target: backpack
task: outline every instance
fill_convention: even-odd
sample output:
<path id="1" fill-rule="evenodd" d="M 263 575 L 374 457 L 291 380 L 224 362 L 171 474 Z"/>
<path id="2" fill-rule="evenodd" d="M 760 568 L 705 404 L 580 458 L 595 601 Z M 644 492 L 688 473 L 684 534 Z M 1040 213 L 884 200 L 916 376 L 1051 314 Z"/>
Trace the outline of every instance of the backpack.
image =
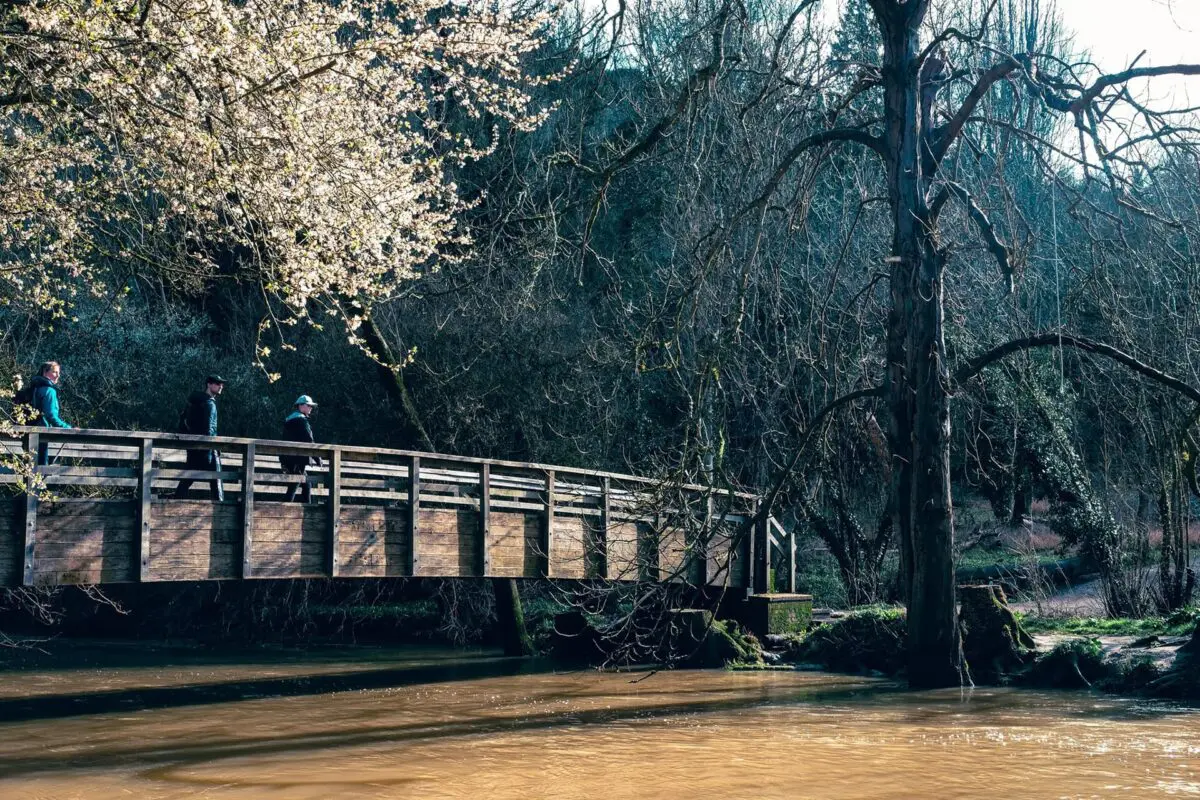
<path id="1" fill-rule="evenodd" d="M 39 411 L 34 404 L 34 388 L 31 380 L 24 382 L 20 389 L 14 395 L 12 401 L 14 411 L 19 411 L 23 418 L 28 421 L 33 419 L 39 416 Z"/>
<path id="2" fill-rule="evenodd" d="M 192 401 L 190 397 L 183 408 L 179 413 L 177 423 L 177 432 L 183 434 L 191 434 L 189 420 L 191 415 L 192 405 Z"/>

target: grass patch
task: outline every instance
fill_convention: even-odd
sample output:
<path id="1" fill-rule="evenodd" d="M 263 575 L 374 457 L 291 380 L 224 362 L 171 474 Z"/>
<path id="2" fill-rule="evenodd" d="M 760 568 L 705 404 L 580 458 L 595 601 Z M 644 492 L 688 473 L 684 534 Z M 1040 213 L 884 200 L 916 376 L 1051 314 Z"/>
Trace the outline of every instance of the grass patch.
<path id="1" fill-rule="evenodd" d="M 1022 624 L 1030 633 L 1051 633 L 1090 636 L 1108 635 L 1113 636 L 1182 635 L 1191 634 L 1200 618 L 1200 608 L 1187 608 L 1179 611 L 1168 617 L 1122 618 L 1060 618 L 1028 615 L 1020 617 Z"/>
<path id="2" fill-rule="evenodd" d="M 314 604 L 309 607 L 309 613 L 313 616 L 344 616 L 353 620 L 386 620 L 400 622 L 436 619 L 440 613 L 435 601 L 430 598 L 405 602 L 349 605 Z"/>
<path id="3" fill-rule="evenodd" d="M 997 549 L 975 548 L 959 553 L 956 557 L 956 569 L 963 571 L 986 569 L 993 567 L 1001 567 L 1014 571 L 1033 568 L 1040 569 L 1052 568 L 1065 558 L 1055 552 L 1041 553 L 1032 558 L 1029 554 L 1002 547 Z"/>

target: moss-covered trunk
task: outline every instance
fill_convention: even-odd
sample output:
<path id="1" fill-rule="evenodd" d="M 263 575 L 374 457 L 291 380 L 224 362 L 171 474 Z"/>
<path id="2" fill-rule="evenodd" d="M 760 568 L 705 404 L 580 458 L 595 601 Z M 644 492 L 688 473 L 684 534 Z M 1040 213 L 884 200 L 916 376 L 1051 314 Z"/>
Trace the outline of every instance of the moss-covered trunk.
<path id="1" fill-rule="evenodd" d="M 1022 627 L 1008 605 L 1006 596 L 1001 586 L 987 585 L 958 587 L 961 604 L 960 620 L 965 661 L 972 681 L 980 683 L 996 683 L 1029 662 L 1033 658 L 1035 644 L 1032 638 Z"/>
<path id="2" fill-rule="evenodd" d="M 522 604 L 517 580 L 508 578 L 496 578 L 491 579 L 495 600 L 497 619 L 503 649 L 505 656 L 530 656 L 534 654 L 534 646 L 525 624 Z"/>

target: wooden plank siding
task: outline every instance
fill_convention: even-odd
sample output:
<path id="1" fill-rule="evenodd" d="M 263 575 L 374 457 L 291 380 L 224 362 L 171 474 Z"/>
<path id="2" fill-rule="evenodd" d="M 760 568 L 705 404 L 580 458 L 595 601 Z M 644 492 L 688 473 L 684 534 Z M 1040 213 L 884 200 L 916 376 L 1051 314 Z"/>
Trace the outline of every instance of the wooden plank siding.
<path id="1" fill-rule="evenodd" d="M 681 580 L 735 587 L 747 587 L 752 579 L 751 536 L 738 534 L 754 510 L 757 497 L 675 485 L 666 493 L 638 477 L 550 466 L 368 448 L 133 432 L 21 429 L 24 440 L 2 440 L 6 450 L 19 453 L 47 440 L 58 462 L 41 471 L 52 496 L 40 499 L 13 492 L 0 499 L 0 586 L 317 577 L 504 577 L 626 581 Z M 280 470 L 280 454 L 314 455 L 325 463 L 310 470 L 313 503 L 282 503 L 285 486 L 295 480 Z M 188 447 L 216 449 L 222 453 L 221 473 L 186 469 Z M 226 501 L 207 500 L 209 479 L 224 481 Z M 195 480 L 188 499 L 170 497 L 182 476 Z M 17 481 L 13 475 L 0 473 L 0 491 Z"/>
<path id="2" fill-rule="evenodd" d="M 346 506 L 340 508 L 340 531 L 338 541 L 339 577 L 411 577 L 411 540 L 409 536 L 409 513 L 407 508 Z"/>
<path id="3" fill-rule="evenodd" d="M 24 498 L 5 498 L 0 501 L 0 586 L 16 586 L 22 583 L 24 555 L 24 529 L 23 512 L 25 505 Z"/>
<path id="4" fill-rule="evenodd" d="M 243 535 L 242 509 L 234 502 L 215 503 L 199 500 L 158 500 L 151 505 L 152 525 L 149 538 L 150 555 L 145 581 L 217 580 L 240 578 L 243 574 L 241 562 Z"/>
<path id="5" fill-rule="evenodd" d="M 491 553 L 492 577 L 539 577 L 545 561 L 542 540 L 544 522 L 541 514 L 530 514 L 500 511 L 492 511 L 489 522 L 490 532 L 489 548 Z"/>
<path id="6" fill-rule="evenodd" d="M 103 500 L 67 500 L 39 503 L 37 514 L 37 535 L 34 541 L 32 557 L 32 584 L 37 585 L 114 583 L 135 581 L 139 578 L 138 509 L 132 500 Z"/>

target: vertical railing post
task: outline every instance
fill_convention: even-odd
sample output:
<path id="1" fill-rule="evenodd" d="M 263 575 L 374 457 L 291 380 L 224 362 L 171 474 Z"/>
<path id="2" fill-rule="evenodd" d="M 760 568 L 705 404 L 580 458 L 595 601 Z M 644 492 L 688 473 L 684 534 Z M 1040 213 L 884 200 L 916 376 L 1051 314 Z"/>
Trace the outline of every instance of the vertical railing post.
<path id="1" fill-rule="evenodd" d="M 746 543 L 746 594 L 753 594 L 756 583 L 757 567 L 757 522 L 755 521 L 749 531 Z M 761 511 L 761 499 L 756 499 L 752 513 L 752 517 L 756 517 Z"/>
<path id="2" fill-rule="evenodd" d="M 256 478 L 256 446 L 253 441 L 245 445 L 243 451 L 242 498 L 242 526 L 241 549 L 240 553 L 241 575 L 243 579 L 253 578 L 253 570 L 251 562 L 255 512 L 254 505 L 254 489 Z"/>
<path id="3" fill-rule="evenodd" d="M 147 581 L 150 576 L 150 543 L 152 522 L 154 441 L 145 437 L 139 441 L 138 495 L 139 499 L 138 516 L 138 534 L 139 581 Z"/>
<path id="4" fill-rule="evenodd" d="M 33 585 L 35 580 L 34 557 L 37 529 L 38 497 L 34 486 L 27 486 L 25 494 L 24 521 L 23 584 L 27 586 Z M 30 455 L 31 471 L 35 474 L 40 471 L 37 463 L 40 440 L 40 435 L 36 433 L 29 433 L 24 436 L 24 446 L 26 453 Z"/>
<path id="5" fill-rule="evenodd" d="M 610 495 L 611 491 L 611 477 L 606 475 L 601 477 L 600 518 L 595 545 L 595 557 L 597 565 L 597 577 L 604 579 L 609 578 L 608 561 L 608 547 L 611 515 Z"/>
<path id="6" fill-rule="evenodd" d="M 327 479 L 327 486 L 328 494 L 327 503 L 329 542 L 329 546 L 327 558 L 327 570 L 331 578 L 339 577 L 339 563 L 338 554 L 340 535 L 340 476 L 342 469 L 342 451 L 336 447 L 330 452 Z"/>
<path id="7" fill-rule="evenodd" d="M 491 575 L 491 549 L 489 545 L 491 508 L 490 501 L 490 463 L 484 462 L 480 467 L 479 529 L 480 533 L 480 547 L 479 562 L 483 577 Z"/>
<path id="8" fill-rule="evenodd" d="M 639 522 L 639 546 L 638 551 L 640 580 L 656 582 L 660 580 L 659 562 L 664 528 L 664 515 L 660 512 L 656 512 L 651 523 L 651 535 L 643 540 L 640 533 L 644 528 L 644 524 Z"/>
<path id="9" fill-rule="evenodd" d="M 785 588 L 788 593 L 795 593 L 796 561 L 796 552 L 795 533 L 794 529 L 787 532 L 787 563 L 788 573 L 785 583 Z"/>
<path id="10" fill-rule="evenodd" d="M 769 592 L 770 544 L 769 517 L 763 517 L 756 522 L 754 537 L 755 541 L 753 582 L 752 587 L 753 592 L 760 594 Z"/>
<path id="11" fill-rule="evenodd" d="M 688 523 L 685 542 L 685 560 L 682 577 L 687 583 L 701 588 L 705 583 L 706 561 L 703 542 L 710 520 L 710 508 L 706 500 L 703 518 L 698 522 L 691 495 L 684 499 Z M 694 496 L 694 490 L 685 490 L 683 490 Z"/>
<path id="12" fill-rule="evenodd" d="M 410 571 L 410 575 L 417 576 L 420 565 L 418 546 L 420 495 L 420 457 L 412 456 L 410 460 L 409 471 L 410 475 L 408 499 L 409 511 Z"/>
<path id="13" fill-rule="evenodd" d="M 544 576 L 548 578 L 553 577 L 553 568 L 551 557 L 555 537 L 554 530 L 556 477 L 554 470 L 547 470 L 546 475 L 546 496 L 545 511 L 543 545 L 545 553 Z"/>
<path id="14" fill-rule="evenodd" d="M 715 510 L 715 493 L 710 490 L 707 497 L 705 507 L 705 521 L 699 542 L 699 563 L 696 570 L 696 579 L 699 585 L 703 586 L 708 584 L 712 576 L 709 575 L 709 553 L 715 542 L 716 536 L 715 526 L 717 517 Z"/>

